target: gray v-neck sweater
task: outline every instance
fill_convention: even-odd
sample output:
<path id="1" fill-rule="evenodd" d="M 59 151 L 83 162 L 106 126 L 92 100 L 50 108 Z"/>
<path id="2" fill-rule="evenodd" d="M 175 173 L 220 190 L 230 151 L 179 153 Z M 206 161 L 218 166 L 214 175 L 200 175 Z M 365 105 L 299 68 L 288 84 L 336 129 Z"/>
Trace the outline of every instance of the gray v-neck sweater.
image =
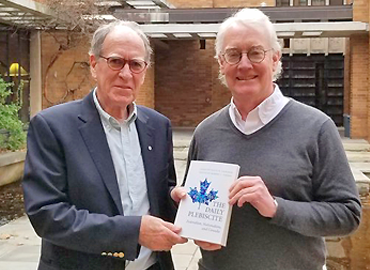
<path id="1" fill-rule="evenodd" d="M 202 250 L 202 258 L 200 262 L 200 269 L 215 270 L 245 269 L 258 270 L 321 270 L 325 262 L 325 245 L 323 236 L 348 234 L 358 227 L 361 211 L 357 188 L 346 158 L 336 126 L 329 117 L 318 110 L 295 101 L 291 100 L 275 118 L 261 129 L 250 135 L 243 134 L 233 124 L 229 115 L 227 106 L 205 119 L 197 128 L 194 134 L 189 151 L 189 160 L 202 160 L 235 163 L 241 166 L 240 175 L 260 176 L 264 181 L 271 194 L 276 197 L 278 208 L 275 218 L 270 219 L 263 217 L 248 203 L 240 208 L 234 205 L 227 246 L 218 251 L 207 252 Z"/>

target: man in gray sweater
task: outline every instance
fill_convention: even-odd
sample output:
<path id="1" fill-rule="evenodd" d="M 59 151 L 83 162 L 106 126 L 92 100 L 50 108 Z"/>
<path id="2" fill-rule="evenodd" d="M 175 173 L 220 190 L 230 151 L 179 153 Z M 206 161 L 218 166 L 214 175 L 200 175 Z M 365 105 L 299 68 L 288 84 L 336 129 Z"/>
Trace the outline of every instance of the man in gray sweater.
<path id="1" fill-rule="evenodd" d="M 206 270 L 249 269 L 254 270 L 325 270 L 325 247 L 324 236 L 345 235 L 354 231 L 359 225 L 361 213 L 361 206 L 356 186 L 344 152 L 336 126 L 330 118 L 318 110 L 287 98 L 283 96 L 277 85 L 273 83 L 281 71 L 281 49 L 271 22 L 262 12 L 256 9 L 243 9 L 228 19 L 221 25 L 216 41 L 216 54 L 220 67 L 220 78 L 230 90 L 233 96 L 230 104 L 204 120 L 196 129 L 190 147 L 188 160 L 203 160 L 240 164 L 240 177 L 230 188 L 230 204 L 234 205 L 226 248 L 215 244 L 195 241 L 201 248 L 202 258 L 199 262 L 199 269 Z M 186 196 L 186 191 L 178 186 L 171 193 L 172 198 L 177 202 Z"/>

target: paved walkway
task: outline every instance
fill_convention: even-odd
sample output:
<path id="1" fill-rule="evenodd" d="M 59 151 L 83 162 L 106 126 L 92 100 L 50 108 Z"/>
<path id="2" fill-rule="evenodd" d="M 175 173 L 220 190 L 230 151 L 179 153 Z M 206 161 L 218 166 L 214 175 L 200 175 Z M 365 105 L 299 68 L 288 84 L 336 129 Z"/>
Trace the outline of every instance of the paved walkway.
<path id="1" fill-rule="evenodd" d="M 0 270 L 36 270 L 38 262 L 40 246 L 40 240 L 33 230 L 26 216 L 22 217 L 5 225 L 0 227 Z M 366 174 L 370 175 L 370 144 L 363 140 L 357 140 L 343 139 L 343 144 L 350 162 L 354 174 L 360 188 L 360 192 L 365 193 L 369 191 L 370 181 Z M 197 270 L 197 262 L 200 257 L 199 249 L 190 241 L 187 244 L 175 246 L 172 251 L 176 270 Z M 177 171 L 179 184 L 182 180 L 186 163 L 186 159 L 189 141 L 193 130 L 185 129 L 176 129 L 174 132 L 174 146 L 175 164 Z"/>

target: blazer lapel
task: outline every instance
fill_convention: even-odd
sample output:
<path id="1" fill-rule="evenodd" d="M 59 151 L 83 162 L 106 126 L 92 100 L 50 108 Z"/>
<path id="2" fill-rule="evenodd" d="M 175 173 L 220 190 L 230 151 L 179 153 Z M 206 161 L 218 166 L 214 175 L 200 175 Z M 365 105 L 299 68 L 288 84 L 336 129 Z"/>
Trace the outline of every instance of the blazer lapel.
<path id="1" fill-rule="evenodd" d="M 81 135 L 100 174 L 100 175 L 104 182 L 107 189 L 111 195 L 116 206 L 120 214 L 123 214 L 123 210 L 117 181 L 115 173 L 114 167 L 105 133 L 100 120 L 100 117 L 93 101 L 93 91 L 88 96 L 84 98 L 81 113 L 78 117 L 81 121 L 79 129 Z"/>
<path id="2" fill-rule="evenodd" d="M 155 188 L 154 190 L 155 179 L 151 179 L 154 174 L 153 170 L 156 163 L 155 160 L 155 147 L 154 143 L 155 135 L 154 131 L 155 131 L 154 127 L 151 125 L 149 117 L 142 111 L 138 105 L 138 117 L 136 121 L 136 125 L 138 133 L 141 149 L 142 156 L 145 172 L 149 200 L 151 208 L 156 207 L 153 203 L 157 201 L 154 195 Z"/>

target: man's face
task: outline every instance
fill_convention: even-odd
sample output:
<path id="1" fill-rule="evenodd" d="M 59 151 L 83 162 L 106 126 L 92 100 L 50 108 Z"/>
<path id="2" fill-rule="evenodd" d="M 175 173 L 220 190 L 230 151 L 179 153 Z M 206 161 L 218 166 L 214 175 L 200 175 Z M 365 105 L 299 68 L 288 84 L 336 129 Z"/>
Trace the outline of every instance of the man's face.
<path id="1" fill-rule="evenodd" d="M 254 63 L 250 61 L 245 53 L 244 53 L 240 62 L 236 64 L 232 65 L 226 62 L 223 56 L 219 57 L 220 71 L 225 77 L 227 85 L 233 96 L 235 101 L 239 103 L 250 101 L 257 102 L 261 102 L 273 92 L 273 72 L 277 65 L 280 56 L 274 52 L 269 45 L 264 34 L 256 30 L 238 25 L 236 25 L 229 29 L 224 38 L 223 51 L 232 50 L 239 52 L 247 52 L 253 47 L 261 48 L 264 50 L 268 50 L 265 54 L 264 60 L 259 63 Z"/>
<path id="2" fill-rule="evenodd" d="M 139 89 L 144 81 L 146 70 L 138 74 L 132 73 L 127 62 L 122 69 L 117 71 L 111 69 L 108 65 L 106 58 L 113 57 L 118 57 L 127 60 L 131 60 L 135 59 L 144 60 L 146 55 L 144 44 L 142 40 L 134 31 L 127 27 L 118 27 L 107 35 L 102 47 L 101 56 L 90 55 L 91 70 L 93 78 L 97 81 L 97 97 L 102 107 L 106 112 L 110 113 L 125 110 L 128 105 L 136 99 Z"/>

